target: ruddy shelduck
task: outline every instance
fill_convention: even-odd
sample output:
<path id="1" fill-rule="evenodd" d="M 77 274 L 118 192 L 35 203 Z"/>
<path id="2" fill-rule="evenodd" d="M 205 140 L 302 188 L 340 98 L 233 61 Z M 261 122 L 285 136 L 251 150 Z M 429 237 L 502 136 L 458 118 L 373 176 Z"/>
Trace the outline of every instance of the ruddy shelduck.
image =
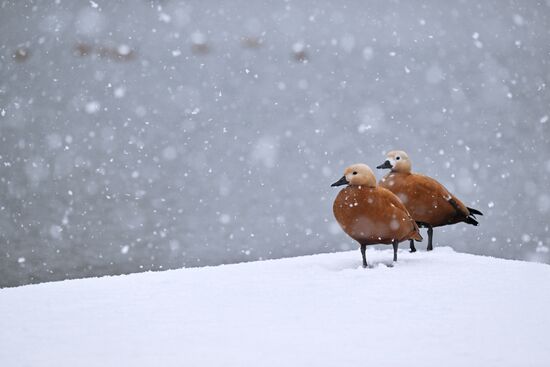
<path id="1" fill-rule="evenodd" d="M 367 267 L 366 254 L 366 246 L 374 244 L 393 244 L 393 261 L 397 261 L 398 243 L 407 240 L 422 240 L 418 227 L 399 198 L 390 191 L 377 185 L 373 171 L 366 164 L 355 164 L 346 168 L 343 177 L 330 186 L 348 185 L 338 193 L 333 205 L 333 211 L 335 218 L 346 234 L 358 242 L 360 246 L 363 263 L 363 267 Z"/>
<path id="2" fill-rule="evenodd" d="M 431 177 L 411 172 L 411 161 L 408 155 L 403 151 L 390 151 L 385 162 L 376 168 L 381 169 L 391 169 L 388 174 L 380 180 L 379 185 L 391 191 L 399 197 L 419 226 L 428 228 L 428 251 L 433 250 L 433 228 L 463 222 L 476 226 L 479 224 L 474 215 L 483 215 L 480 211 L 466 206 L 440 183 Z M 410 252 L 416 252 L 414 242 L 410 241 Z"/>

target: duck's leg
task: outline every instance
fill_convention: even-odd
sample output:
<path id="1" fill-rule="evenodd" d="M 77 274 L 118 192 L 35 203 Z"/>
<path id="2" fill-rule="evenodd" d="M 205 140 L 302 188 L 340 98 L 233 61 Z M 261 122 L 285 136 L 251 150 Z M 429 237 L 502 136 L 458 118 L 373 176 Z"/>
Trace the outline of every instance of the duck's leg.
<path id="1" fill-rule="evenodd" d="M 410 242 L 410 252 L 413 253 L 417 251 L 414 244 L 414 240 L 411 239 Z"/>
<path id="2" fill-rule="evenodd" d="M 432 241 L 433 237 L 433 230 L 432 226 L 428 226 L 428 232 L 427 230 L 428 236 L 428 242 L 427 251 L 432 251 L 433 249 Z"/>
<path id="3" fill-rule="evenodd" d="M 396 262 L 397 262 L 397 256 L 398 246 L 399 242 L 396 240 L 395 239 L 392 243 L 393 247 L 393 261 Z"/>
<path id="4" fill-rule="evenodd" d="M 366 259 L 366 244 L 361 244 L 361 251 L 363 264 L 363 268 L 367 268 L 368 265 Z"/>

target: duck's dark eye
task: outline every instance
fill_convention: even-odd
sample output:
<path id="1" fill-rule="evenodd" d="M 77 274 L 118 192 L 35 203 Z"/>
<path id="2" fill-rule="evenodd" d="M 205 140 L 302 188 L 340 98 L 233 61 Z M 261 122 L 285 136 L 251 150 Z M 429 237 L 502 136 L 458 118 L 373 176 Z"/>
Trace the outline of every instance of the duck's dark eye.
<path id="1" fill-rule="evenodd" d="M 398 156 L 397 155 L 396 160 L 400 160 L 400 157 Z"/>
<path id="2" fill-rule="evenodd" d="M 357 175 L 357 172 L 355 171 L 351 174 L 356 175 Z"/>

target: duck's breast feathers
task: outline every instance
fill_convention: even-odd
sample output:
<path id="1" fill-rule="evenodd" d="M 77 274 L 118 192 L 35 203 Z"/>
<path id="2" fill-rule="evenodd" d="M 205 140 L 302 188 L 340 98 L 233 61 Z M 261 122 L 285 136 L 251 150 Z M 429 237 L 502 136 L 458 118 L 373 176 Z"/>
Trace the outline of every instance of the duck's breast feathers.
<path id="1" fill-rule="evenodd" d="M 395 239 L 401 241 L 405 239 L 415 230 L 414 222 L 403 205 L 396 196 L 386 189 L 378 187 L 374 188 L 356 187 L 342 190 L 336 199 L 333 208 L 335 217 L 346 233 L 359 242 L 367 244 L 382 243 L 390 243 Z"/>
<path id="2" fill-rule="evenodd" d="M 340 221 L 339 217 L 345 215 L 349 212 L 351 208 L 357 207 L 363 201 L 362 199 L 363 195 L 362 190 L 357 187 L 351 186 L 347 186 L 339 192 L 334 202 L 333 207 L 334 214 L 337 220 Z"/>

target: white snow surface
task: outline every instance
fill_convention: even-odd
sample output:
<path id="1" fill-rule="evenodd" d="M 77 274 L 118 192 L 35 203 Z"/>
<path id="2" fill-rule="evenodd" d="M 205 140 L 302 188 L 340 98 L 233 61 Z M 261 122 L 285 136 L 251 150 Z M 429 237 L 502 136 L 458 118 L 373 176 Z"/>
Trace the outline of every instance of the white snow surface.
<path id="1" fill-rule="evenodd" d="M 550 266 L 457 253 L 448 248 L 437 248 L 432 253 L 400 251 L 398 263 L 391 269 L 391 250 L 368 249 L 367 256 L 372 268 L 361 269 L 359 251 L 346 252 L 240 264 L 55 282 L 0 290 L 0 365 L 4 367 L 47 366 L 331 366 L 547 366 L 550 361 L 549 335 L 550 325 Z"/>

